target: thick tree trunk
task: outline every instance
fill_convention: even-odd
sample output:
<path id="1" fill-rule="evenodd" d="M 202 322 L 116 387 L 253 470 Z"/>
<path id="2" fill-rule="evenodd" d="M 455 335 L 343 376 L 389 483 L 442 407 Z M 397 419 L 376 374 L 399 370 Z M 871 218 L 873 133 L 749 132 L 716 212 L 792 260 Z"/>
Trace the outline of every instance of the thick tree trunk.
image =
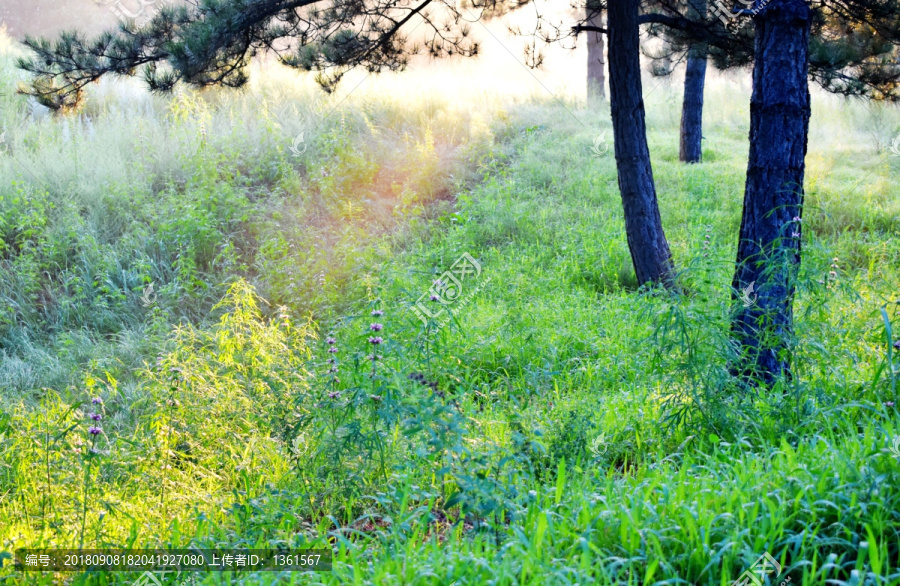
<path id="1" fill-rule="evenodd" d="M 659 212 L 647 142 L 639 56 L 638 0 L 609 0 L 608 5 L 610 103 L 614 135 L 614 144 L 620 192 L 623 204 L 626 234 L 638 283 L 660 282 L 670 285 L 673 281 L 673 268 L 670 251 L 664 233 Z"/>
<path id="2" fill-rule="evenodd" d="M 790 376 L 790 357 L 793 320 L 792 305 L 796 276 L 800 263 L 801 224 L 805 162 L 810 114 L 810 97 L 808 87 L 808 58 L 810 11 L 805 0 L 772 0 L 755 18 L 756 32 L 750 131 L 750 148 L 741 227 L 733 286 L 737 310 L 733 330 L 742 351 L 738 373 L 754 381 L 769 385 L 781 376 Z"/>
<path id="3" fill-rule="evenodd" d="M 587 31 L 587 51 L 588 55 L 587 72 L 587 79 L 588 95 L 605 99 L 605 87 L 606 83 L 605 74 L 604 36 L 601 32 Z M 587 17 L 592 13 L 596 14 L 587 21 L 589 25 L 603 28 L 602 14 L 587 7 Z"/>
<path id="4" fill-rule="evenodd" d="M 680 161 L 688 163 L 699 163 L 702 159 L 702 118 L 705 80 L 707 65 L 707 45 L 703 43 L 693 43 L 689 50 L 686 69 L 680 138 Z M 691 0 L 689 10 L 689 17 L 698 21 L 706 18 L 706 0 Z"/>

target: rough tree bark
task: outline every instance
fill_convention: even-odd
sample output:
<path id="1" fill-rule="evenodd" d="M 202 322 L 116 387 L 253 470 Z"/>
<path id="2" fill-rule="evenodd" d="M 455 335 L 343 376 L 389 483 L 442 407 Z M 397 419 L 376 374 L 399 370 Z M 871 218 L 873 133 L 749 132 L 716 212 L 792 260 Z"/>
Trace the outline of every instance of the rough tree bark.
<path id="1" fill-rule="evenodd" d="M 673 283 L 673 267 L 670 250 L 665 237 L 659 212 L 646 136 L 645 117 L 641 82 L 638 20 L 639 0 L 609 0 L 608 6 L 610 102 L 614 135 L 614 145 L 619 187 L 623 205 L 626 233 L 638 283 L 663 283 L 669 285 Z"/>
<path id="2" fill-rule="evenodd" d="M 707 65 L 707 44 L 698 42 L 691 45 L 688 54 L 684 87 L 684 94 L 680 134 L 680 161 L 688 163 L 699 163 L 702 159 L 702 120 L 705 80 Z M 706 18 L 706 0 L 690 0 L 689 16 L 693 19 L 698 21 Z"/>
<path id="3" fill-rule="evenodd" d="M 741 225 L 733 287 L 737 310 L 732 329 L 742 351 L 737 370 L 743 376 L 768 386 L 781 376 L 790 376 L 790 359 L 793 319 L 792 306 L 796 275 L 800 265 L 801 223 L 803 200 L 803 186 L 809 122 L 811 111 L 807 76 L 810 21 L 810 9 L 804 0 L 772 0 L 755 18 L 756 34 L 751 110 L 750 147 Z"/>
<path id="4" fill-rule="evenodd" d="M 606 99 L 605 88 L 606 83 L 605 74 L 604 37 L 603 33 L 595 31 L 587 31 L 587 79 L 588 95 Z M 603 22 L 602 13 L 586 8 L 587 16 L 590 17 L 591 13 L 595 13 L 593 17 L 587 20 L 587 24 L 594 27 L 603 28 Z"/>

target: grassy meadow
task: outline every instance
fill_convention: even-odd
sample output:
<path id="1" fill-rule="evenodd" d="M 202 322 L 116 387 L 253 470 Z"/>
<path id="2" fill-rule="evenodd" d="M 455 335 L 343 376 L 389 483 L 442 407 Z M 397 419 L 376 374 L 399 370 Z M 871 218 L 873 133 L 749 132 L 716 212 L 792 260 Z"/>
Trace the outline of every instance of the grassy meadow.
<path id="1" fill-rule="evenodd" d="M 795 379 L 777 392 L 756 396 L 734 392 L 728 381 L 730 291 L 748 150 L 749 80 L 746 76 L 718 76 L 707 85 L 703 164 L 678 163 L 679 83 L 645 82 L 649 137 L 662 216 L 684 291 L 638 291 L 625 239 L 606 102 L 536 93 L 528 97 L 473 91 L 466 100 L 452 99 L 403 78 L 326 97 L 307 79 L 268 66 L 244 93 L 183 89 L 173 96 L 151 96 L 136 84 L 106 80 L 92 88 L 82 111 L 57 118 L 16 93 L 15 44 L 3 36 L 0 50 L 0 584 L 131 584 L 138 573 L 24 574 L 13 570 L 10 557 L 16 548 L 215 548 L 320 547 L 334 550 L 334 570 L 324 573 L 214 573 L 159 577 L 166 584 L 729 584 L 767 551 L 782 567 L 772 584 L 900 584 L 900 347 L 900 157 L 887 148 L 900 130 L 900 110 L 814 93 L 804 217 L 803 266 L 796 306 Z M 449 272 L 460 279 L 460 300 L 439 313 L 431 288 Z"/>

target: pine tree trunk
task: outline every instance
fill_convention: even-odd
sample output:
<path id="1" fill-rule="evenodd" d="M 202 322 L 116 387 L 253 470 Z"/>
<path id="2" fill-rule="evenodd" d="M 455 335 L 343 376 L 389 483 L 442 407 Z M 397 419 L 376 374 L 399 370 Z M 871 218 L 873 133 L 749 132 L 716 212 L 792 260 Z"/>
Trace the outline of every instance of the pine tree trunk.
<path id="1" fill-rule="evenodd" d="M 688 163 L 699 163 L 702 159 L 702 119 L 705 81 L 707 65 L 707 53 L 708 49 L 706 43 L 693 43 L 689 50 L 685 77 L 683 105 L 680 132 L 680 161 Z M 705 19 L 707 11 L 706 0 L 690 0 L 688 14 L 691 19 L 697 21 Z"/>
<path id="2" fill-rule="evenodd" d="M 619 187 L 623 205 L 626 233 L 638 283 L 663 283 L 669 285 L 673 284 L 673 266 L 670 252 L 664 233 L 659 212 L 647 142 L 639 56 L 638 0 L 609 0 L 608 5 L 610 103 L 614 135 L 614 145 Z"/>
<path id="3" fill-rule="evenodd" d="M 604 37 L 603 33 L 592 31 L 587 31 L 587 54 L 588 52 L 587 77 L 588 95 L 605 99 L 605 67 L 604 44 Z M 603 21 L 601 13 L 596 13 L 596 15 L 588 21 L 589 25 L 603 28 Z M 594 11 L 588 8 L 587 12 L 589 16 Z"/>
<path id="4" fill-rule="evenodd" d="M 699 163 L 702 159 L 702 117 L 705 79 L 707 64 L 707 59 L 705 53 L 701 56 L 689 55 L 687 62 L 680 133 L 680 161 L 687 163 Z"/>
<path id="5" fill-rule="evenodd" d="M 755 61 L 751 102 L 750 148 L 741 226 L 733 285 L 737 311 L 732 330 L 742 350 L 738 373 L 754 381 L 770 385 L 780 376 L 790 376 L 790 358 L 793 323 L 792 305 L 796 276 L 800 263 L 800 240 L 805 162 L 810 114 L 810 98 L 807 79 L 810 20 L 810 9 L 804 0 L 772 0 L 756 17 Z"/>
<path id="6" fill-rule="evenodd" d="M 702 159 L 702 118 L 705 80 L 707 65 L 707 54 L 708 48 L 705 43 L 693 43 L 689 50 L 685 78 L 683 104 L 680 133 L 680 161 L 688 163 L 699 163 Z M 707 9 L 706 0 L 690 0 L 688 14 L 692 20 L 699 21 L 706 18 Z"/>

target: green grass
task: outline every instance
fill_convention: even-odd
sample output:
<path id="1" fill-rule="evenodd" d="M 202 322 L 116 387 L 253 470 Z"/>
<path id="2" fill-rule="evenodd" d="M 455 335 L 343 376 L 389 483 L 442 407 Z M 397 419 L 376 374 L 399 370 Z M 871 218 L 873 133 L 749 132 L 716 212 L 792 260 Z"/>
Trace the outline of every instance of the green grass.
<path id="1" fill-rule="evenodd" d="M 638 291 L 625 242 L 613 155 L 592 156 L 593 138 L 611 128 L 605 104 L 491 98 L 470 114 L 469 105 L 380 94 L 322 104 L 308 87 L 275 75 L 242 96 L 184 94 L 169 101 L 103 84 L 91 94 L 85 118 L 23 118 L 25 102 L 4 92 L 2 115 L 10 151 L 0 159 L 0 552 L 22 547 L 333 547 L 336 567 L 328 574 L 197 574 L 205 583 L 508 584 L 729 584 L 766 551 L 777 559 L 792 584 L 900 584 L 900 459 L 889 450 L 899 433 L 896 335 L 900 278 L 900 162 L 882 148 L 900 128 L 899 112 L 815 95 L 809 154 L 803 267 L 796 306 L 795 381 L 779 392 L 757 397 L 733 390 L 727 371 L 731 280 L 747 152 L 747 88 L 735 80 L 719 79 L 708 88 L 704 163 L 686 167 L 677 162 L 678 86 L 658 88 L 647 95 L 649 137 L 663 221 L 686 293 Z M 471 297 L 444 327 L 419 322 L 412 306 L 464 252 L 478 260 L 482 275 L 462 284 Z M 74 575 L 75 584 L 128 583 L 136 574 Z M 367 359 L 374 320 L 384 325 L 374 368 Z M 87 413 L 100 411 L 104 433 L 92 444 Z M 309 147 L 299 158 L 288 150 L 301 130 Z M 29 574 L 28 583 L 55 584 L 59 576 Z M 6 564 L 0 582 L 25 582 Z M 5 59 L 4 80 L 17 75 Z"/>

